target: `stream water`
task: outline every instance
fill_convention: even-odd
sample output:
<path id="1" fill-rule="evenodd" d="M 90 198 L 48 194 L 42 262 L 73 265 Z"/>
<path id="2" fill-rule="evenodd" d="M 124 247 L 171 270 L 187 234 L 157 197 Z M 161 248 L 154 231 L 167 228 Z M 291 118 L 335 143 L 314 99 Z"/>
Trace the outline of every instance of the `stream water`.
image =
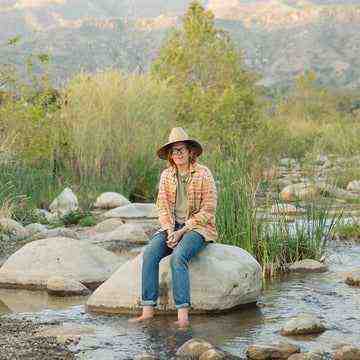
<path id="1" fill-rule="evenodd" d="M 177 348 L 190 338 L 199 337 L 206 339 L 215 345 L 236 355 L 244 356 L 247 346 L 254 343 L 274 343 L 283 340 L 298 344 L 303 351 L 318 349 L 332 352 L 337 345 L 345 343 L 360 344 L 360 289 L 344 284 L 345 273 L 360 267 L 360 244 L 332 242 L 329 246 L 327 261 L 329 265 L 329 271 L 322 274 L 300 275 L 292 275 L 265 285 L 258 306 L 220 315 L 204 316 L 192 316 L 190 329 L 181 332 L 173 324 L 174 316 L 157 317 L 152 323 L 139 325 L 129 324 L 127 316 L 104 316 L 85 312 L 86 298 L 80 297 L 61 299 L 49 296 L 44 292 L 35 292 L 20 290 L 0 290 L 0 313 L 10 317 L 31 319 L 37 322 L 50 322 L 59 321 L 67 325 L 85 325 L 90 330 L 82 336 L 80 342 L 72 347 L 79 359 L 131 359 L 137 354 L 148 351 L 159 353 L 161 359 L 170 359 L 175 353 Z M 328 330 L 318 336 L 296 337 L 284 337 L 280 335 L 280 330 L 287 320 L 302 312 L 314 312 L 327 322 Z"/>

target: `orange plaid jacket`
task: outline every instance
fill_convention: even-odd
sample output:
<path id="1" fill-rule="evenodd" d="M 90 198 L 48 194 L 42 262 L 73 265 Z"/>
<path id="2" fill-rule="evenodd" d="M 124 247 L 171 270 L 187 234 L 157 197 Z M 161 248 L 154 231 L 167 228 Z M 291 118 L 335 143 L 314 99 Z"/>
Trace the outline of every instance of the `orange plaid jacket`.
<path id="1" fill-rule="evenodd" d="M 215 222 L 215 216 L 217 201 L 217 193 L 215 183 L 212 174 L 208 168 L 196 163 L 190 165 L 190 179 L 188 185 L 188 204 L 186 225 L 189 230 L 195 229 L 199 229 L 202 235 L 204 235 L 206 241 L 215 241 L 217 238 L 217 234 Z M 162 230 L 174 230 L 177 181 L 176 169 L 171 166 L 162 172 L 159 185 L 159 191 L 156 204 L 158 209 L 159 219 Z"/>

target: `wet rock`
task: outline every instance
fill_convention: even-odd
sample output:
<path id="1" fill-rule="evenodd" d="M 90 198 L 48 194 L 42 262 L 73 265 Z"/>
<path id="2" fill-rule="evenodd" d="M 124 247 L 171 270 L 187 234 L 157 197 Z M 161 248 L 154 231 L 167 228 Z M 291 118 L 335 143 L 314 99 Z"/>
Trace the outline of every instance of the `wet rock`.
<path id="1" fill-rule="evenodd" d="M 281 330 L 281 334 L 285 336 L 297 335 L 318 334 L 324 332 L 326 329 L 326 327 L 322 320 L 317 317 L 316 315 L 312 314 L 301 314 L 287 322 Z"/>
<path id="2" fill-rule="evenodd" d="M 283 342 L 273 345 L 253 345 L 249 346 L 246 352 L 247 358 L 251 360 L 270 360 L 274 359 L 278 360 L 287 359 L 293 354 L 301 352 L 298 346 L 291 344 Z"/>
<path id="3" fill-rule="evenodd" d="M 60 237 L 34 241 L 27 244 L 11 256 L 9 258 L 0 269 L 0 287 L 36 289 L 45 289 L 47 281 L 51 276 L 61 276 L 75 279 L 90 288 L 96 287 L 110 277 L 119 265 L 119 260 L 115 255 L 95 245 L 87 244 L 82 241 Z"/>
<path id="4" fill-rule="evenodd" d="M 108 192 L 101 194 L 96 200 L 96 201 L 94 205 L 95 208 L 107 209 L 111 209 L 119 207 L 130 204 L 130 201 L 120 194 L 115 192 Z"/>
<path id="5" fill-rule="evenodd" d="M 260 266 L 254 258 L 243 249 L 233 246 L 217 244 L 209 244 L 203 251 L 190 262 L 189 266 L 193 312 L 203 313 L 231 309 L 243 304 L 255 303 L 260 294 L 262 274 Z M 142 254 L 121 266 L 115 274 L 92 294 L 87 303 L 87 309 L 91 311 L 110 313 L 131 313 L 140 309 L 141 291 L 141 276 Z M 170 262 L 171 255 L 161 261 L 159 274 L 160 282 L 160 293 L 158 308 L 160 312 L 171 312 L 176 311 L 172 293 Z M 225 272 L 227 276 L 223 277 Z"/>
<path id="6" fill-rule="evenodd" d="M 76 196 L 72 191 L 70 188 L 65 188 L 59 196 L 53 200 L 49 207 L 50 211 L 60 217 L 62 217 L 78 209 L 78 201 Z"/>
<path id="7" fill-rule="evenodd" d="M 199 360 L 217 360 L 228 359 L 227 355 L 219 350 L 217 349 L 210 349 L 201 354 L 201 355 L 199 358 Z"/>
<path id="8" fill-rule="evenodd" d="M 326 354 L 321 351 L 315 351 L 312 351 L 304 353 L 294 354 L 289 357 L 288 360 L 327 360 L 328 358 L 327 354 Z"/>
<path id="9" fill-rule="evenodd" d="M 304 210 L 300 208 L 290 204 L 277 204 L 272 206 L 271 211 L 272 214 L 283 214 L 294 215 L 299 214 L 304 212 Z"/>
<path id="10" fill-rule="evenodd" d="M 60 344 L 78 343 L 83 335 L 91 335 L 95 334 L 95 327 L 87 325 L 82 325 L 69 323 L 65 323 L 60 325 L 49 325 L 45 326 L 40 329 L 35 333 L 35 337 L 54 337 Z"/>
<path id="11" fill-rule="evenodd" d="M 12 219 L 8 218 L 0 218 L 0 228 L 3 233 L 11 238 L 19 239 L 23 239 L 29 236 L 29 232 L 19 223 Z"/>
<path id="12" fill-rule="evenodd" d="M 121 225 L 114 230 L 110 232 L 96 235 L 90 238 L 91 243 L 102 247 L 108 250 L 113 251 L 119 251 L 133 247 L 135 245 L 143 245 L 148 243 L 148 237 L 141 223 L 130 223 Z"/>
<path id="13" fill-rule="evenodd" d="M 28 225 L 25 227 L 26 230 L 29 234 L 29 236 L 32 236 L 39 233 L 44 233 L 47 231 L 47 227 L 44 225 L 37 223 L 33 223 Z"/>
<path id="14" fill-rule="evenodd" d="M 128 205 L 122 206 L 111 210 L 107 212 L 102 215 L 106 218 L 120 218 L 124 219 L 145 218 L 158 218 L 157 210 L 155 204 L 147 203 L 142 204 L 140 203 L 134 203 Z"/>
<path id="15" fill-rule="evenodd" d="M 347 277 L 345 281 L 346 283 L 347 284 L 351 286 L 355 286 L 359 287 L 360 285 L 360 269 L 354 271 L 347 275 Z"/>
<path id="16" fill-rule="evenodd" d="M 214 348 L 214 346 L 210 343 L 202 339 L 197 338 L 193 338 L 184 343 L 181 347 L 177 350 L 176 355 L 180 357 L 190 357 L 196 359 L 197 359 L 203 354 L 209 350 Z"/>
<path id="17" fill-rule="evenodd" d="M 156 355 L 151 353 L 147 353 L 145 352 L 140 354 L 139 354 L 134 357 L 134 360 L 157 360 L 160 358 Z"/>
<path id="18" fill-rule="evenodd" d="M 352 345 L 344 345 L 339 348 L 338 348 L 334 354 L 334 360 L 359 360 L 360 358 L 360 347 L 356 347 Z"/>
<path id="19" fill-rule="evenodd" d="M 90 293 L 89 289 L 79 282 L 73 279 L 57 276 L 52 276 L 47 280 L 46 285 L 46 290 L 50 295 L 59 296 L 69 296 L 86 295 Z"/>
<path id="20" fill-rule="evenodd" d="M 320 273 L 328 271 L 328 267 L 324 264 L 315 260 L 309 259 L 303 259 L 305 260 L 298 261 L 294 263 L 289 266 L 289 270 L 292 272 L 299 273 Z"/>
<path id="21" fill-rule="evenodd" d="M 346 190 L 356 192 L 360 192 L 360 180 L 357 180 L 349 182 L 346 188 Z"/>
<path id="22" fill-rule="evenodd" d="M 94 230 L 99 233 L 103 233 L 112 231 L 124 224 L 124 221 L 120 219 L 116 218 L 110 218 L 101 222 L 94 227 Z"/>
<path id="23" fill-rule="evenodd" d="M 317 196 L 318 194 L 318 188 L 315 186 L 310 184 L 304 183 L 300 183 L 296 184 L 293 184 L 286 187 L 282 190 L 280 194 L 280 198 L 284 201 L 289 202 L 299 200 L 310 200 Z"/>

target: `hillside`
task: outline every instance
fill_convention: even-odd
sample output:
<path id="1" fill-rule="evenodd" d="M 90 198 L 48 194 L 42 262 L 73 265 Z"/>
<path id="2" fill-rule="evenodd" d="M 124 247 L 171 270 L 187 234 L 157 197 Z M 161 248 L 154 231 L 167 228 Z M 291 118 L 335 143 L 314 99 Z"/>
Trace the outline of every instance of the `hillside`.
<path id="1" fill-rule="evenodd" d="M 144 71 L 156 55 L 162 41 L 171 28 L 180 22 L 180 17 L 189 2 L 185 0 L 155 0 L 151 2 L 142 0 L 2 0 L 0 6 L 0 38 L 2 59 L 19 63 L 32 51 L 37 52 L 45 51 L 51 53 L 53 60 L 53 71 L 58 83 L 80 70 L 92 71 L 111 66 L 119 67 L 126 71 Z M 360 9 L 359 1 L 309 0 L 209 0 L 202 3 L 214 12 L 218 26 L 227 30 L 238 45 L 243 49 L 246 64 L 263 75 L 262 83 L 266 85 L 286 85 L 298 74 L 307 69 L 313 69 L 318 73 L 320 82 L 327 85 L 341 87 L 356 88 L 360 86 Z M 23 36 L 21 41 L 15 49 L 5 46 L 7 39 L 17 35 Z"/>

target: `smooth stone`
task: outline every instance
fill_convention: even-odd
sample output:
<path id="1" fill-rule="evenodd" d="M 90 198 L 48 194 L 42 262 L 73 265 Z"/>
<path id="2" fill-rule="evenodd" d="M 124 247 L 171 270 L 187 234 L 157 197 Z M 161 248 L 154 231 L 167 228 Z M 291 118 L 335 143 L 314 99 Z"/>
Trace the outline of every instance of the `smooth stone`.
<path id="1" fill-rule="evenodd" d="M 70 188 L 65 188 L 58 197 L 56 197 L 50 205 L 49 207 L 50 211 L 60 217 L 62 217 L 78 209 L 78 201 L 76 196 L 72 191 Z"/>
<path id="2" fill-rule="evenodd" d="M 12 238 L 21 239 L 25 238 L 30 235 L 29 234 L 29 233 L 21 224 L 14 220 L 9 218 L 0 218 L 0 225 L 1 231 L 8 235 Z"/>
<path id="3" fill-rule="evenodd" d="M 235 308 L 245 304 L 256 303 L 261 291 L 262 273 L 260 265 L 248 252 L 238 247 L 218 244 L 208 244 L 204 250 L 189 263 L 192 303 L 192 311 L 199 313 L 217 312 Z M 142 254 L 121 266 L 114 275 L 94 292 L 87 301 L 87 310 L 102 313 L 131 313 L 140 311 L 141 295 L 141 274 Z M 177 311 L 173 302 L 170 263 L 171 255 L 161 261 L 159 273 L 160 283 L 160 295 L 157 309 L 162 313 Z"/>
<path id="4" fill-rule="evenodd" d="M 346 283 L 347 284 L 351 286 L 355 286 L 359 287 L 360 285 L 360 269 L 354 271 L 350 273 L 349 273 L 345 281 Z"/>
<path id="5" fill-rule="evenodd" d="M 317 187 L 313 185 L 305 183 L 296 183 L 298 184 L 293 184 L 286 187 L 282 190 L 280 194 L 280 198 L 284 201 L 289 202 L 299 200 L 310 200 L 317 196 L 319 192 Z"/>
<path id="6" fill-rule="evenodd" d="M 96 200 L 95 205 L 94 203 L 94 208 L 109 209 L 111 209 L 119 207 L 130 204 L 130 201 L 122 195 L 118 193 L 114 192 L 105 192 L 100 195 Z"/>
<path id="7" fill-rule="evenodd" d="M 43 233 L 47 231 L 47 227 L 45 225 L 38 223 L 33 223 L 28 225 L 24 228 L 28 231 L 30 237 L 31 236 L 32 236 L 39 233 Z"/>
<path id="8" fill-rule="evenodd" d="M 134 246 L 143 245 L 148 243 L 149 239 L 141 223 L 129 223 L 121 225 L 114 230 L 110 232 L 95 235 L 90 238 L 91 243 L 102 247 L 108 250 L 113 251 L 127 249 Z"/>
<path id="9" fill-rule="evenodd" d="M 79 282 L 71 278 L 67 278 L 59 276 L 52 276 L 47 280 L 46 285 L 46 290 L 50 295 L 59 296 L 69 296 L 86 295 L 90 293 L 89 289 Z"/>
<path id="10" fill-rule="evenodd" d="M 134 357 L 134 360 L 157 360 L 160 358 L 156 355 L 151 353 L 147 353 L 145 352 L 140 354 L 139 354 Z"/>
<path id="11" fill-rule="evenodd" d="M 82 241 L 60 237 L 39 240 L 28 243 L 8 258 L 8 259 L 0 269 L 0 288 L 45 289 L 48 279 L 53 276 L 59 276 L 75 279 L 91 289 L 95 288 L 108 279 L 119 266 L 119 260 L 117 256 L 97 246 L 86 243 Z"/>
<path id="12" fill-rule="evenodd" d="M 327 355 L 322 352 L 321 352 L 314 350 L 316 351 L 311 351 L 304 353 L 300 353 L 291 355 L 288 359 L 289 360 L 324 360 L 328 359 Z"/>
<path id="13" fill-rule="evenodd" d="M 110 218 L 101 222 L 94 227 L 94 230 L 99 233 L 104 233 L 112 231 L 116 229 L 120 226 L 124 224 L 124 221 L 120 219 L 116 218 Z"/>
<path id="14" fill-rule="evenodd" d="M 360 347 L 356 347 L 352 345 L 343 345 L 335 351 L 334 356 L 334 360 L 359 360 L 360 358 Z"/>
<path id="15" fill-rule="evenodd" d="M 64 323 L 57 326 L 52 325 L 46 326 L 42 328 L 35 333 L 35 337 L 56 337 L 57 341 L 63 344 L 74 343 L 78 343 L 83 335 L 94 335 L 96 331 L 95 327 L 87 325 L 83 325 L 68 323 Z"/>
<path id="16" fill-rule="evenodd" d="M 360 182 L 359 180 L 355 180 L 350 182 L 349 182 L 346 188 L 346 190 L 350 191 L 359 192 L 360 192 Z"/>
<path id="17" fill-rule="evenodd" d="M 106 218 L 120 218 L 124 219 L 143 218 L 158 218 L 157 210 L 155 204 L 149 203 L 143 203 L 145 204 L 137 203 L 127 205 L 123 206 L 110 210 L 102 215 Z"/>
<path id="18" fill-rule="evenodd" d="M 320 273 L 328 271 L 328 267 L 324 264 L 318 261 L 311 259 L 305 259 L 296 262 L 290 265 L 289 268 L 290 271 L 296 273 L 312 273 L 310 272 L 316 273 Z"/>
<path id="19" fill-rule="evenodd" d="M 39 240 L 42 239 L 60 237 L 64 237 L 68 238 L 77 239 L 79 238 L 78 234 L 74 230 L 66 228 L 55 228 L 53 229 L 46 229 L 46 231 L 33 235 L 33 239 Z"/>
<path id="20" fill-rule="evenodd" d="M 322 320 L 313 314 L 301 314 L 288 321 L 285 325 L 281 330 L 281 335 L 285 336 L 298 335 L 319 334 L 323 332 L 327 329 L 325 325 Z"/>
<path id="21" fill-rule="evenodd" d="M 267 344 L 252 345 L 247 348 L 246 354 L 248 359 L 255 360 L 284 360 L 289 358 L 293 354 L 300 352 L 300 347 L 289 343 L 282 342 L 278 344 L 265 345 Z"/>
<path id="22" fill-rule="evenodd" d="M 197 338 L 193 338 L 184 343 L 176 352 L 176 356 L 185 357 L 190 357 L 195 359 L 200 357 L 201 355 L 209 350 L 214 348 L 214 346 L 210 343 L 202 339 Z"/>
<path id="23" fill-rule="evenodd" d="M 216 349 L 209 349 L 200 355 L 199 360 L 218 360 L 227 359 L 227 355 L 224 353 Z"/>

